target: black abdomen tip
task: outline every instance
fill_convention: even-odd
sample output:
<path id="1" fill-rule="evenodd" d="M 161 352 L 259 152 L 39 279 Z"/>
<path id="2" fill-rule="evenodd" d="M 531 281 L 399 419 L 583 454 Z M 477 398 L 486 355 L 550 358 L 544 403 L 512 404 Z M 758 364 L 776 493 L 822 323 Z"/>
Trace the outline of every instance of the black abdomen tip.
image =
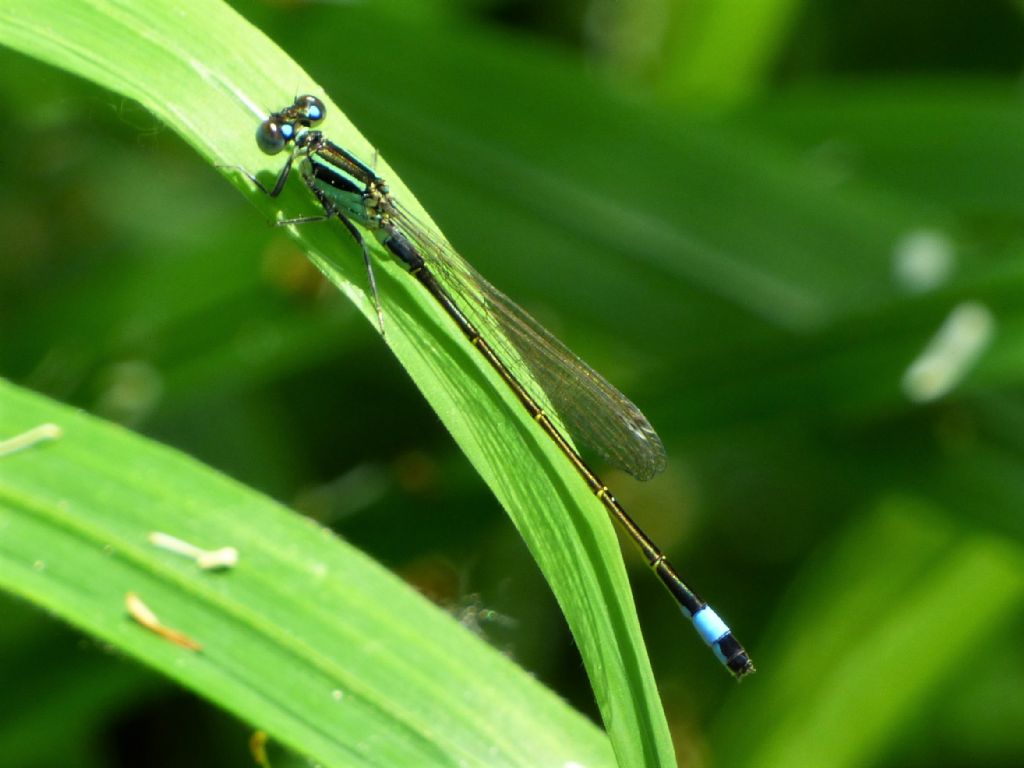
<path id="1" fill-rule="evenodd" d="M 717 641 L 717 646 L 725 665 L 738 681 L 745 676 L 757 671 L 748 654 L 741 644 L 729 633 Z"/>

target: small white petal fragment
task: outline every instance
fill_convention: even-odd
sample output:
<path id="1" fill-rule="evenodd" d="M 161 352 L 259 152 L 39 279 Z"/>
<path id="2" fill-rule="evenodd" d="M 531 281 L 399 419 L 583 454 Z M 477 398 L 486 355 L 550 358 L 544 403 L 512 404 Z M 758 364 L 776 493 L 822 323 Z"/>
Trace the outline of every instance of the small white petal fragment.
<path id="1" fill-rule="evenodd" d="M 127 592 L 125 598 L 125 606 L 130 617 L 146 629 L 175 644 L 188 650 L 195 651 L 201 650 L 201 644 L 180 631 L 172 629 L 163 625 L 149 606 L 145 604 L 135 592 Z"/>
<path id="2" fill-rule="evenodd" d="M 898 241 L 893 253 L 893 271 L 896 282 L 909 293 L 924 293 L 937 287 L 946 281 L 952 272 L 955 265 L 955 253 L 953 243 L 947 235 L 937 230 L 919 229 L 907 234 Z"/>
<path id="3" fill-rule="evenodd" d="M 60 438 L 63 434 L 61 429 L 58 425 L 51 423 L 45 423 L 27 431 L 0 442 L 0 457 L 12 454 L 31 447 L 39 443 Z"/>
<path id="4" fill-rule="evenodd" d="M 239 557 L 237 549 L 233 547 L 224 547 L 214 550 L 205 550 L 190 543 L 166 533 L 155 531 L 150 533 L 147 537 L 150 543 L 161 549 L 179 554 L 192 560 L 203 570 L 227 569 L 233 567 L 237 564 Z"/>
<path id="5" fill-rule="evenodd" d="M 159 548 L 167 551 L 182 555 L 191 559 L 195 559 L 203 550 L 196 546 L 190 543 L 166 533 L 155 531 L 150 533 L 147 537 L 150 543 Z"/>
<path id="6" fill-rule="evenodd" d="M 214 550 L 204 551 L 196 560 L 198 567 L 204 570 L 216 570 L 233 568 L 237 564 L 239 557 L 237 549 L 233 547 L 228 546 Z"/>
<path id="7" fill-rule="evenodd" d="M 920 403 L 931 402 L 949 393 L 959 384 L 971 369 L 991 342 L 995 328 L 995 318 L 987 307 L 977 302 L 964 302 L 953 309 L 921 354 L 910 365 L 903 376 L 902 385 L 905 395 L 913 402 Z"/>

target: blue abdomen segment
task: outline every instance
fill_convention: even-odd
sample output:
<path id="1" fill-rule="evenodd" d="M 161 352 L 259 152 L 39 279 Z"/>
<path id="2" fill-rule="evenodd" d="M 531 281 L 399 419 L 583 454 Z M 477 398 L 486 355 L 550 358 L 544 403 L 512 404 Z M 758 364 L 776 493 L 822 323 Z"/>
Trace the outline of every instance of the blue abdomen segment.
<path id="1" fill-rule="evenodd" d="M 707 644 L 712 646 L 725 635 L 730 633 L 729 628 L 713 609 L 709 606 L 705 605 L 690 618 L 695 628 Z"/>
<path id="2" fill-rule="evenodd" d="M 698 633 L 720 661 L 737 679 L 755 671 L 749 656 L 743 647 L 735 638 L 729 628 L 717 613 L 681 579 L 663 555 L 651 545 L 650 551 L 645 553 L 652 565 L 652 569 L 678 602 L 685 616 L 690 619 Z"/>
<path id="3" fill-rule="evenodd" d="M 698 633 L 710 647 L 718 658 L 730 671 L 735 677 L 740 678 L 754 671 L 754 667 L 746 651 L 733 636 L 729 628 L 715 611 L 709 605 L 704 605 L 690 617 L 693 624 Z"/>

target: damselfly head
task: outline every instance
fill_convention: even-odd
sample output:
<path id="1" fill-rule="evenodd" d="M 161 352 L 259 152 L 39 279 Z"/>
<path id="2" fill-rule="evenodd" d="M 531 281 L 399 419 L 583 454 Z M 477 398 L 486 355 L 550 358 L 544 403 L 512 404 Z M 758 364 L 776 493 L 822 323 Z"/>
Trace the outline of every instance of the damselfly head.
<path id="1" fill-rule="evenodd" d="M 272 114 L 259 125 L 256 136 L 258 145 L 263 152 L 269 155 L 277 154 L 290 142 L 296 139 L 299 132 L 297 128 L 306 128 L 318 125 L 324 120 L 325 108 L 321 100 L 311 95 L 303 95 L 296 98 L 293 104 L 286 108 Z"/>

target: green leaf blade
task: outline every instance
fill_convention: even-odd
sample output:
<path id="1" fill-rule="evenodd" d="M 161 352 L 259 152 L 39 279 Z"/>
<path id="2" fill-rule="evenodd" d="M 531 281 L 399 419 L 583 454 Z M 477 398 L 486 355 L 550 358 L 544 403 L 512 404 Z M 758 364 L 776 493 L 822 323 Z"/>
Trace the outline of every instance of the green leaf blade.
<path id="1" fill-rule="evenodd" d="M 323 529 L 175 452 L 5 384 L 0 387 L 0 429 L 9 434 L 34 421 L 54 421 L 65 431 L 61 439 L 4 458 L 0 478 L 0 584 L 208 697 L 301 752 L 331 765 L 533 765 L 575 761 L 588 765 L 611 765 L 607 744 L 602 735 L 508 661 L 376 564 Z M 201 571 L 187 559 L 149 545 L 146 536 L 157 529 L 203 545 L 231 543 L 241 554 L 237 568 L 220 573 Z M 203 644 L 199 652 L 184 650 L 131 621 L 123 605 L 126 592 L 136 592 L 164 623 Z"/>

